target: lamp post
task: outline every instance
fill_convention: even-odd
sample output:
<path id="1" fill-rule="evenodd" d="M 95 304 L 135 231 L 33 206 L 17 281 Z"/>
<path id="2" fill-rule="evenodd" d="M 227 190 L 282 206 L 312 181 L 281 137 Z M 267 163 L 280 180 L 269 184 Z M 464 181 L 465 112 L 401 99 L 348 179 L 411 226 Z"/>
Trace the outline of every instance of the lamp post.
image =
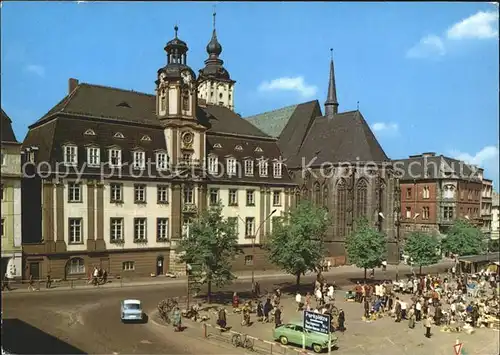
<path id="1" fill-rule="evenodd" d="M 251 277 L 252 287 L 254 287 L 255 269 L 255 240 L 258 233 L 267 220 L 278 210 L 274 209 L 265 219 L 261 222 L 257 229 L 252 238 L 252 270 Z M 238 218 L 244 222 L 245 224 L 246 222 L 241 218 L 238 214 Z M 246 224 L 245 227 L 246 229 Z"/>

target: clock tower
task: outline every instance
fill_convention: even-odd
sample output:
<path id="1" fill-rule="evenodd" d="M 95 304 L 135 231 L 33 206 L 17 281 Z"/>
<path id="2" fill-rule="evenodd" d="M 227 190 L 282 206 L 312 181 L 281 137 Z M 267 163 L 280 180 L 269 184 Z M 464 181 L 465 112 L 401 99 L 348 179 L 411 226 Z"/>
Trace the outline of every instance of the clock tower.
<path id="1" fill-rule="evenodd" d="M 195 73 L 187 64 L 187 56 L 188 48 L 187 43 L 178 38 L 178 27 L 174 26 L 175 36 L 165 47 L 167 55 L 167 64 L 158 70 L 158 74 L 156 82 L 156 113 L 158 118 L 164 126 L 170 163 L 175 166 L 182 165 L 197 165 L 203 161 L 205 152 L 205 127 L 199 123 L 196 115 L 197 109 L 197 81 Z"/>

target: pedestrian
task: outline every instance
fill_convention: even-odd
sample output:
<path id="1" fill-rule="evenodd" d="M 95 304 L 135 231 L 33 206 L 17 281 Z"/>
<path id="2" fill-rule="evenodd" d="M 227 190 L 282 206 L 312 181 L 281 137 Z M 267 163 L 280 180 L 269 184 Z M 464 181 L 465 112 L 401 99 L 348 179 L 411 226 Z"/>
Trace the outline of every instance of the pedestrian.
<path id="1" fill-rule="evenodd" d="M 266 303 L 264 305 L 264 320 L 265 322 L 269 322 L 269 315 L 272 309 L 271 300 L 270 298 L 267 298 Z"/>
<path id="2" fill-rule="evenodd" d="M 47 274 L 46 284 L 46 288 L 49 289 L 51 288 L 52 281 L 51 278 L 50 273 Z"/>
<path id="3" fill-rule="evenodd" d="M 409 310 L 408 315 L 408 326 L 410 329 L 414 329 L 416 320 L 415 311 L 414 307 L 413 307 Z"/>
<path id="4" fill-rule="evenodd" d="M 297 312 L 301 311 L 303 307 L 302 298 L 302 297 L 299 291 L 297 291 L 295 298 L 295 299 L 297 306 Z"/>
<path id="5" fill-rule="evenodd" d="M 401 319 L 406 320 L 407 318 L 407 303 L 403 301 L 400 301 L 401 309 Z"/>
<path id="6" fill-rule="evenodd" d="M 401 306 L 401 301 L 400 303 L 399 298 L 396 298 L 395 311 L 395 313 L 396 317 L 395 322 L 401 322 L 401 315 L 402 311 Z"/>
<path id="7" fill-rule="evenodd" d="M 358 280 L 354 289 L 355 293 L 355 301 L 359 303 L 363 302 L 362 301 L 362 288 Z"/>
<path id="8" fill-rule="evenodd" d="M 369 303 L 367 299 L 365 299 L 364 302 L 364 314 L 365 320 L 369 320 L 370 314 L 370 308 Z"/>
<path id="9" fill-rule="evenodd" d="M 218 314 L 218 318 L 217 323 L 221 330 L 221 331 L 225 331 L 227 326 L 226 317 L 226 312 L 225 308 L 220 307 Z"/>
<path id="10" fill-rule="evenodd" d="M 327 271 L 329 271 L 331 267 L 331 262 L 329 259 L 327 262 Z"/>
<path id="11" fill-rule="evenodd" d="M 28 289 L 30 291 L 34 291 L 36 290 L 34 286 L 33 276 L 31 275 L 29 276 Z"/>
<path id="12" fill-rule="evenodd" d="M 387 261 L 385 260 L 383 261 L 382 262 L 382 266 L 383 272 L 386 272 L 387 268 Z"/>
<path id="13" fill-rule="evenodd" d="M 10 291 L 13 289 L 10 286 L 10 275 L 6 272 L 2 281 L 2 291 L 6 288 L 8 288 L 6 289 Z"/>
<path id="14" fill-rule="evenodd" d="M 239 298 L 236 291 L 235 293 L 234 291 L 232 299 L 232 303 L 233 309 L 238 309 L 239 307 Z"/>
<path id="15" fill-rule="evenodd" d="M 423 324 L 426 329 L 425 336 L 430 339 L 431 335 L 432 318 L 433 317 L 429 316 L 424 320 L 424 322 Z"/>
<path id="16" fill-rule="evenodd" d="M 422 306 L 420 300 L 417 300 L 415 307 L 415 311 L 416 321 L 421 321 L 422 310 Z"/>
<path id="17" fill-rule="evenodd" d="M 317 309 L 318 308 L 322 305 L 323 300 L 322 291 L 321 293 L 321 288 L 317 288 L 315 292 L 316 301 L 317 305 Z"/>
<path id="18" fill-rule="evenodd" d="M 340 308 L 337 320 L 338 322 L 338 330 L 342 332 L 346 331 L 345 330 L 345 314 L 342 308 L 341 310 Z"/>
<path id="19" fill-rule="evenodd" d="M 263 322 L 264 318 L 264 308 L 261 300 L 259 298 L 257 306 L 257 317 L 259 322 Z"/>
<path id="20" fill-rule="evenodd" d="M 281 307 L 277 307 L 276 306 L 274 315 L 275 321 L 275 328 L 278 328 L 281 324 L 281 320 L 282 312 Z"/>
<path id="21" fill-rule="evenodd" d="M 257 280 L 255 283 L 255 293 L 256 297 L 260 297 L 261 292 L 260 288 L 260 284 Z"/>

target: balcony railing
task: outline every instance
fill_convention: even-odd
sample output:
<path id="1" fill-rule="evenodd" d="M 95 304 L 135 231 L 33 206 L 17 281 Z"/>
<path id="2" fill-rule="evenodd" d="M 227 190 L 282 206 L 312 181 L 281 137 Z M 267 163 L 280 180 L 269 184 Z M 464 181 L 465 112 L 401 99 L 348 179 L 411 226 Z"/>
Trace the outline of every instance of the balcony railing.
<path id="1" fill-rule="evenodd" d="M 198 211 L 197 206 L 194 204 L 185 204 L 187 203 L 183 204 L 182 211 L 184 213 L 197 213 Z"/>
<path id="2" fill-rule="evenodd" d="M 180 159 L 178 163 L 178 167 L 183 168 L 194 167 L 201 168 L 203 164 L 203 162 L 199 159 Z"/>

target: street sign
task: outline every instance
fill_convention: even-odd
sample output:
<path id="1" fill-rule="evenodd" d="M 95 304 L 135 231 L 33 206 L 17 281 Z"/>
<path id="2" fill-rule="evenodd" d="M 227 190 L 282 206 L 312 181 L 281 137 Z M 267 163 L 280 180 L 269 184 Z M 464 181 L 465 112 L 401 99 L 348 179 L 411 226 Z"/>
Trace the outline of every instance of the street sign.
<path id="1" fill-rule="evenodd" d="M 330 334 L 330 327 L 331 321 L 329 315 L 318 314 L 311 311 L 304 311 L 304 321 L 303 325 L 305 330 L 316 332 L 328 335 Z"/>
<path id="2" fill-rule="evenodd" d="M 464 343 L 458 343 L 453 346 L 454 348 L 455 355 L 460 355 L 461 353 L 462 348 L 463 344 Z"/>

